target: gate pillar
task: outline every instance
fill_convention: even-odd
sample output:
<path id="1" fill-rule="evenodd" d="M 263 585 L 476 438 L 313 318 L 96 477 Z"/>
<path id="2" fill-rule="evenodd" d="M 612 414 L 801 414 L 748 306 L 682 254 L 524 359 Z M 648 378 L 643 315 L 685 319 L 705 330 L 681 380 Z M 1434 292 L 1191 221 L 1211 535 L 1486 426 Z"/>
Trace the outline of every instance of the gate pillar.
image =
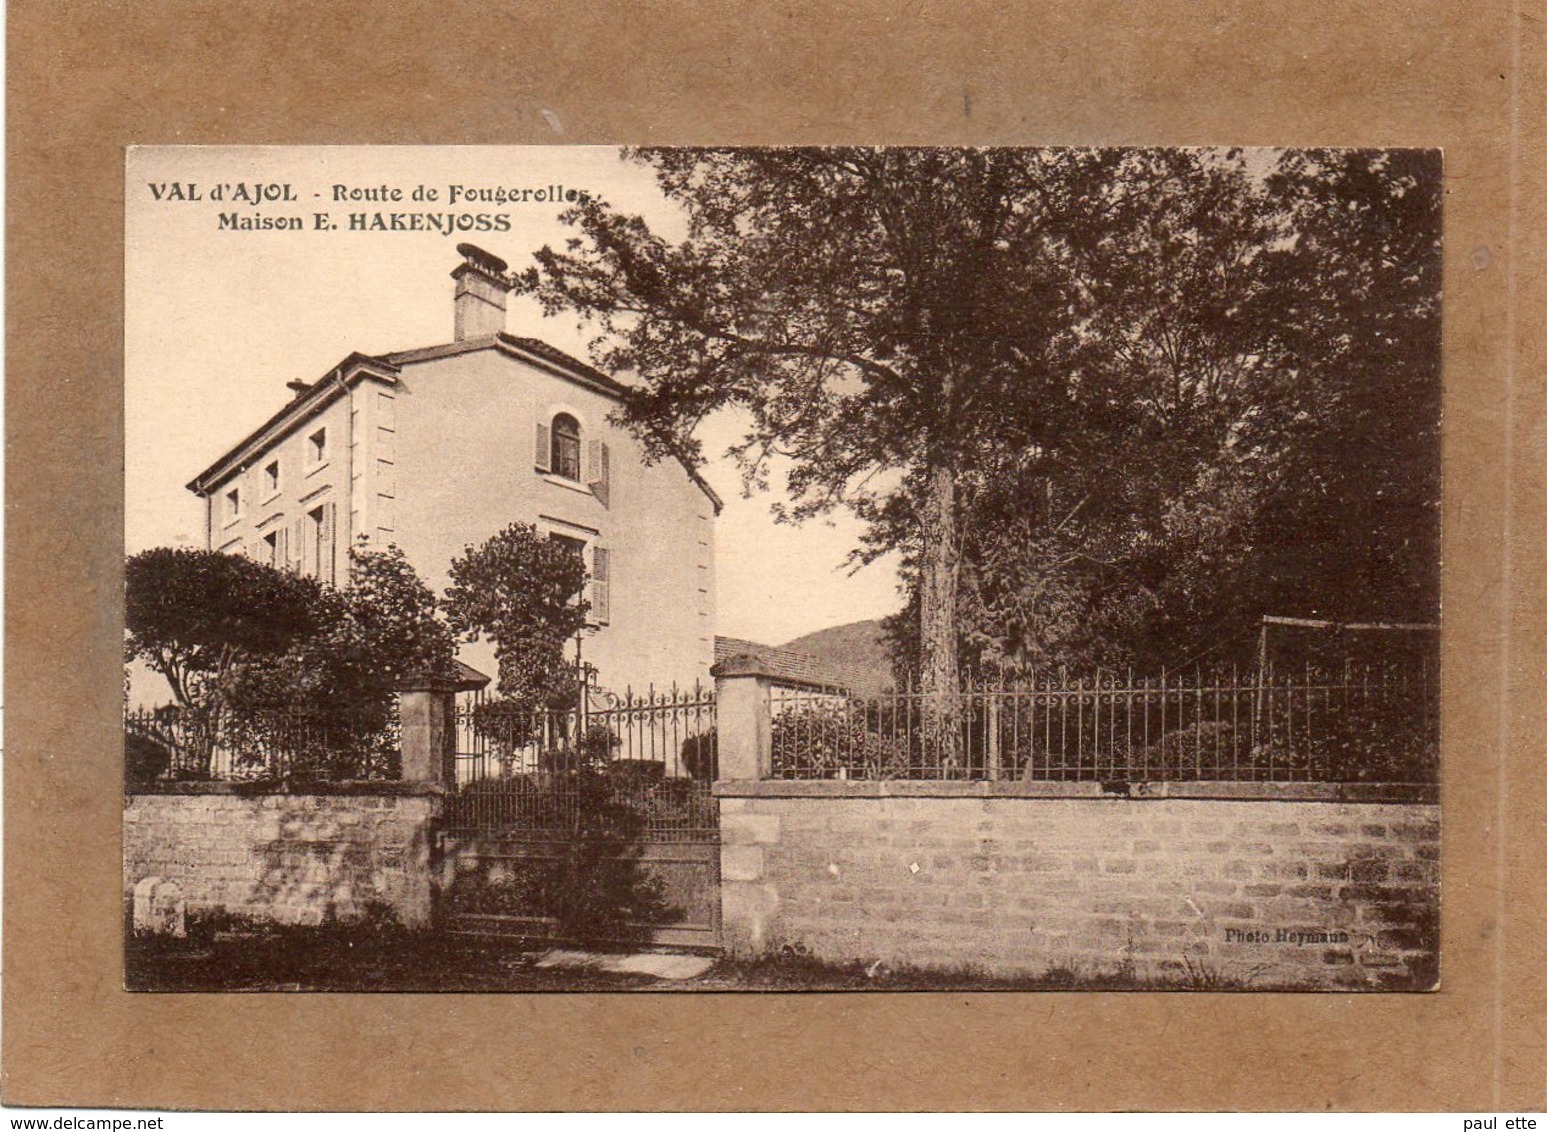
<path id="1" fill-rule="evenodd" d="M 455 708 L 456 680 L 441 677 L 419 676 L 406 679 L 399 685 L 399 704 L 401 759 L 401 776 L 404 781 L 454 788 L 456 755 Z"/>
<path id="2" fill-rule="evenodd" d="M 716 682 L 716 716 L 718 759 L 718 780 L 753 781 L 767 778 L 771 771 L 771 751 L 772 745 L 770 699 L 772 677 L 763 661 L 749 655 L 730 657 L 710 670 Z"/>

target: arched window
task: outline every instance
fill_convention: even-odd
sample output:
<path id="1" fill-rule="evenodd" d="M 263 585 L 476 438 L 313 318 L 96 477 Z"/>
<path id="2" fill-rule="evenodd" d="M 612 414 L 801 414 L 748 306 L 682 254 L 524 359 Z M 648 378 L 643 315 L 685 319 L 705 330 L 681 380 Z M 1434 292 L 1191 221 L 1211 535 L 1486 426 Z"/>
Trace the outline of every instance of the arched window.
<path id="1" fill-rule="evenodd" d="M 551 469 L 554 474 L 576 481 L 581 480 L 581 448 L 579 424 L 573 416 L 562 413 L 554 416 L 551 427 Z"/>

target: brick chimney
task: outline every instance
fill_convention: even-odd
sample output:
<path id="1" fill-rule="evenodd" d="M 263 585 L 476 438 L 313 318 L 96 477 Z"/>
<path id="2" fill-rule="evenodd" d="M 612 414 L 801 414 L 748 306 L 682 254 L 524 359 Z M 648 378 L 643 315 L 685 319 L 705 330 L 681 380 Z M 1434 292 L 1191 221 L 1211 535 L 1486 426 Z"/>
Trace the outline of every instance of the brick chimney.
<path id="1" fill-rule="evenodd" d="M 456 249 L 465 260 L 450 273 L 456 284 L 454 296 L 454 341 L 460 341 L 494 334 L 505 330 L 507 296 L 512 286 L 505 261 L 472 244 L 462 242 Z"/>

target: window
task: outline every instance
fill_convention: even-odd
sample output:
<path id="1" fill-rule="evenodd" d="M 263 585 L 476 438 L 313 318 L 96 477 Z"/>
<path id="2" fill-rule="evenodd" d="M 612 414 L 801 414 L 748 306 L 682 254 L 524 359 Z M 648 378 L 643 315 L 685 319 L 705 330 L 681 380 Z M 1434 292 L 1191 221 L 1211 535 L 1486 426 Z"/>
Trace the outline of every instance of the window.
<path id="1" fill-rule="evenodd" d="M 322 428 L 310 435 L 307 441 L 307 453 L 310 463 L 319 463 L 327 458 L 327 428 Z"/>
<path id="2" fill-rule="evenodd" d="M 553 418 L 551 430 L 551 460 L 550 467 L 553 473 L 570 480 L 579 481 L 581 477 L 581 449 L 579 424 L 573 416 L 561 413 Z"/>
<path id="3" fill-rule="evenodd" d="M 589 573 L 587 598 L 590 604 L 589 620 L 594 625 L 605 625 L 610 623 L 610 595 L 611 553 L 608 548 L 590 544 L 584 539 L 556 532 L 549 532 L 549 539 L 570 551 L 584 566 L 589 546 L 591 561 Z"/>
<path id="4" fill-rule="evenodd" d="M 279 532 L 275 531 L 264 536 L 264 560 L 270 567 L 279 568 L 283 565 L 280 558 L 279 537 Z"/>
<path id="5" fill-rule="evenodd" d="M 550 540 L 572 553 L 575 557 L 583 562 L 585 557 L 586 542 L 582 539 L 551 531 L 549 535 Z"/>
<path id="6" fill-rule="evenodd" d="M 242 501 L 240 488 L 232 488 L 225 495 L 227 518 L 228 522 L 238 518 L 242 515 L 241 507 Z"/>
<path id="7" fill-rule="evenodd" d="M 277 459 L 264 466 L 263 472 L 263 481 L 266 495 L 272 495 L 280 489 L 280 465 Z"/>
<path id="8" fill-rule="evenodd" d="M 310 529 L 305 536 L 305 546 L 310 553 L 305 556 L 305 570 L 319 580 L 331 584 L 336 581 L 334 574 L 334 504 L 328 503 L 307 512 L 307 525 Z"/>

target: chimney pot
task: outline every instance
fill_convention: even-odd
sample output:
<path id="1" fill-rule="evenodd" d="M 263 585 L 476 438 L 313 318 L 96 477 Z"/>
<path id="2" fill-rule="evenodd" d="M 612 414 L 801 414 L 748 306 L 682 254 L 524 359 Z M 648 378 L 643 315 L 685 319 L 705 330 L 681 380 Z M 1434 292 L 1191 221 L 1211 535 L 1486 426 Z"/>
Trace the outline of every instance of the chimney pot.
<path id="1" fill-rule="evenodd" d="M 464 261 L 450 273 L 456 284 L 454 296 L 454 340 L 458 341 L 497 334 L 505 329 L 507 296 L 513 285 L 504 260 L 472 244 L 464 243 L 456 246 Z"/>

